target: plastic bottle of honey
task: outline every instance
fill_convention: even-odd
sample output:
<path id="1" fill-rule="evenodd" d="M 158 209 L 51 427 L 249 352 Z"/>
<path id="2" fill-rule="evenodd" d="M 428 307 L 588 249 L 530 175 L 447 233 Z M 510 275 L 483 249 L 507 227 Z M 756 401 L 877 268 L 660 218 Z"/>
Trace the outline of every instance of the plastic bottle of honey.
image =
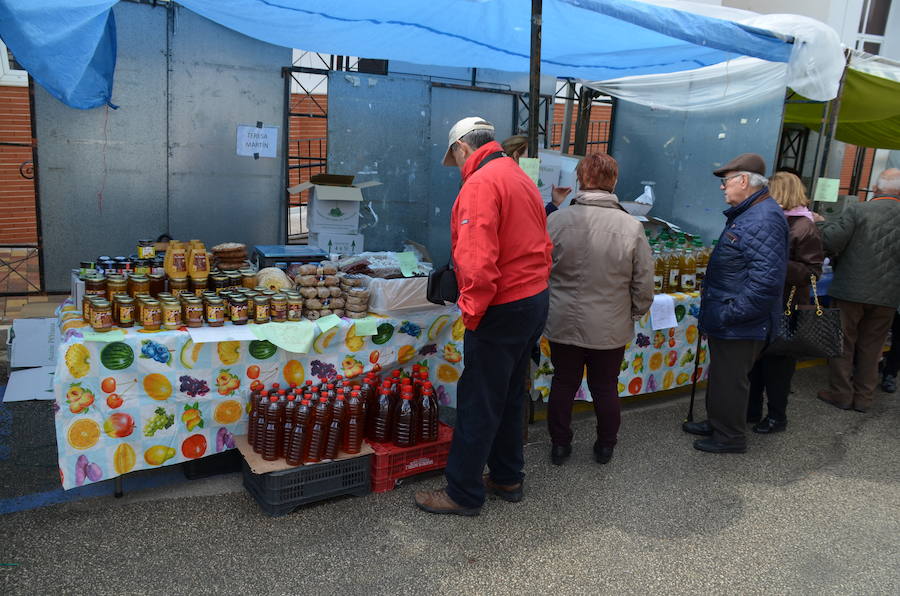
<path id="1" fill-rule="evenodd" d="M 169 278 L 186 278 L 188 274 L 188 265 L 187 250 L 184 244 L 174 240 L 169 242 L 164 263 L 165 272 Z"/>
<path id="2" fill-rule="evenodd" d="M 192 240 L 191 243 L 188 256 L 188 275 L 193 279 L 207 278 L 210 273 L 210 263 L 207 254 L 206 248 L 202 242 Z"/>
<path id="3" fill-rule="evenodd" d="M 666 293 L 678 292 L 680 288 L 680 257 L 679 253 L 674 247 L 673 242 L 667 242 L 666 247 L 668 252 L 667 265 L 667 276 Z"/>
<path id="4" fill-rule="evenodd" d="M 297 404 L 295 395 L 292 394 L 281 400 L 284 404 L 283 411 L 283 420 L 282 445 L 281 452 L 282 456 L 286 458 L 289 450 L 290 442 L 295 421 L 295 413 Z"/>
<path id="5" fill-rule="evenodd" d="M 266 420 L 266 413 L 269 403 L 269 397 L 263 389 L 259 394 L 256 411 L 256 420 L 251 419 L 251 424 L 256 425 L 255 438 L 255 442 L 252 447 L 256 453 L 263 454 Z"/>

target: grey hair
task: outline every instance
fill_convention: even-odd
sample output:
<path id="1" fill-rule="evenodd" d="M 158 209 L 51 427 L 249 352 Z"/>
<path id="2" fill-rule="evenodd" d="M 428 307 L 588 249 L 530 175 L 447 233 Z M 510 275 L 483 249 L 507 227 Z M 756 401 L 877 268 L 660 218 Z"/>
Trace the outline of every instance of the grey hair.
<path id="1" fill-rule="evenodd" d="M 494 131 L 488 130 L 475 130 L 468 133 L 459 139 L 469 145 L 473 150 L 477 149 L 491 141 L 495 140 Z"/>
<path id="2" fill-rule="evenodd" d="M 768 180 L 765 176 L 752 172 L 742 171 L 738 173 L 748 175 L 748 186 L 755 188 L 760 188 L 768 184 Z"/>
<path id="3" fill-rule="evenodd" d="M 900 194 L 900 175 L 891 175 L 886 171 L 879 176 L 877 183 L 878 190 L 884 193 L 895 194 Z"/>

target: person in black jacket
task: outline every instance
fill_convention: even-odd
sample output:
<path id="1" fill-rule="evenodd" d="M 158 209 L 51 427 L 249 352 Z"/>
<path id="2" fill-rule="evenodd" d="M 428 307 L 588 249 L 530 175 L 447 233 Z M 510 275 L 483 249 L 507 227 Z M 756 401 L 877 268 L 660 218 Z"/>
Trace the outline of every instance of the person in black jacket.
<path id="1" fill-rule="evenodd" d="M 769 187 L 771 194 L 783 209 L 789 225 L 789 249 L 786 279 L 781 304 L 785 305 L 790 297 L 792 310 L 799 304 L 810 304 L 811 277 L 819 278 L 824 258 L 821 236 L 807 207 L 809 203 L 802 181 L 795 174 L 780 171 L 771 178 Z M 750 395 L 747 420 L 755 423 L 752 430 L 756 433 L 766 434 L 785 430 L 787 425 L 786 406 L 797 359 L 791 356 L 764 353 L 752 368 L 750 375 Z M 763 396 L 764 391 L 767 399 L 768 410 L 766 418 L 762 418 Z"/>
<path id="2" fill-rule="evenodd" d="M 710 258 L 702 292 L 699 319 L 700 331 L 707 336 L 710 350 L 709 378 L 706 399 L 708 421 L 683 423 L 683 431 L 707 437 L 694 441 L 694 449 L 715 453 L 743 453 L 746 449 L 745 425 L 748 400 L 749 373 L 765 343 L 779 310 L 787 263 L 788 245 L 788 224 L 781 208 L 769 193 L 765 176 L 765 162 L 761 156 L 749 153 L 741 155 L 712 173 L 721 179 L 720 187 L 730 208 L 725 211 L 726 225 Z"/>

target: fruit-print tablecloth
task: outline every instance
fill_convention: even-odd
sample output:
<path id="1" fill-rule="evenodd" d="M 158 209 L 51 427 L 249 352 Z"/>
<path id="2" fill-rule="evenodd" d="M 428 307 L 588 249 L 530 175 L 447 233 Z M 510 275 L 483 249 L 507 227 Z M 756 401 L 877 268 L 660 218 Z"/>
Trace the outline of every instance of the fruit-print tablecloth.
<path id="1" fill-rule="evenodd" d="M 708 349 L 704 339 L 697 355 L 697 342 L 698 337 L 697 318 L 700 302 L 699 292 L 671 294 L 675 303 L 676 327 L 656 331 L 652 329 L 649 313 L 635 323 L 635 338 L 627 345 L 619 376 L 618 389 L 620 398 L 666 390 L 690 384 L 694 369 L 694 360 L 699 357 L 697 371 L 699 380 L 705 380 L 708 375 Z M 544 400 L 548 399 L 553 373 L 549 343 L 542 336 L 540 364 L 534 372 L 533 388 Z M 585 378 L 576 395 L 576 399 L 591 401 L 590 393 Z"/>
<path id="2" fill-rule="evenodd" d="M 441 404 L 455 406 L 456 384 L 462 370 L 463 326 L 456 306 L 442 307 L 382 319 L 374 336 L 356 336 L 354 322 L 344 318 L 339 326 L 318 333 L 308 354 L 289 353 L 266 341 L 229 341 L 195 344 L 186 330 L 144 332 L 139 328 L 126 329 L 124 336 L 112 342 L 85 341 L 86 329 L 73 305 L 63 305 L 58 318 L 62 336 L 55 376 L 55 419 L 61 480 L 65 490 L 138 470 L 167 465 L 211 455 L 234 447 L 233 436 L 246 433 L 248 395 L 254 384 L 303 384 L 305 380 L 340 375 L 351 378 L 373 369 L 389 371 L 400 366 L 408 370 L 415 363 L 427 366 Z"/>

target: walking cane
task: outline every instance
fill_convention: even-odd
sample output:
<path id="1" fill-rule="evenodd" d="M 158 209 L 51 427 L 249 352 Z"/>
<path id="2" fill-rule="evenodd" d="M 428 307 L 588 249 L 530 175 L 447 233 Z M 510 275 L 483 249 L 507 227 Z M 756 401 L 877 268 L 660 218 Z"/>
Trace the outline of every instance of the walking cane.
<path id="1" fill-rule="evenodd" d="M 693 413 L 696 390 L 698 379 L 697 370 L 698 372 L 700 349 L 703 335 L 698 332 L 694 363 L 694 368 L 692 378 L 693 382 L 692 383 L 691 395 L 687 415 L 685 422 L 693 422 Z"/>

